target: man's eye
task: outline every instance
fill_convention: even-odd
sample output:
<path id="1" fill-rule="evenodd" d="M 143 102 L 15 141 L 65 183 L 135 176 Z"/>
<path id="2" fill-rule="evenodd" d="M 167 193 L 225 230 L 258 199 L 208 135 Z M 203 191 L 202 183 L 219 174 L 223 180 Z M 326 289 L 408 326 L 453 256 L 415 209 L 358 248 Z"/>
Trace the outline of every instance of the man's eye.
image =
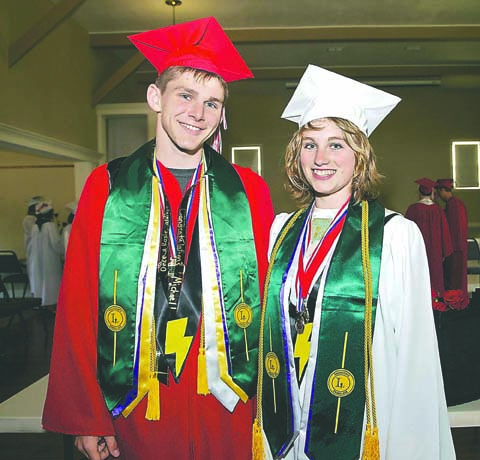
<path id="1" fill-rule="evenodd" d="M 216 109 L 218 107 L 216 103 L 214 102 L 207 102 L 207 107 L 214 109 Z"/>
<path id="2" fill-rule="evenodd" d="M 186 93 L 182 93 L 181 92 L 180 97 L 186 100 L 190 100 L 191 99 L 191 95 Z"/>

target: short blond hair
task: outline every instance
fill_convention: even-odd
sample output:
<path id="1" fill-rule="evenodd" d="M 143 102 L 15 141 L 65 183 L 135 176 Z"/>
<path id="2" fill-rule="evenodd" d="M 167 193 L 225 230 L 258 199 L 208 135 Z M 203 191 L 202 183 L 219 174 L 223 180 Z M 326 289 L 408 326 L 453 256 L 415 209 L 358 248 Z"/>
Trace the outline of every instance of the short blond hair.
<path id="1" fill-rule="evenodd" d="M 366 135 L 353 123 L 343 118 L 327 117 L 321 120 L 330 120 L 343 131 L 345 143 L 354 151 L 355 159 L 355 165 L 352 186 L 353 198 L 357 203 L 363 200 L 371 200 L 378 196 L 378 187 L 383 177 L 377 170 L 374 151 Z M 285 171 L 287 178 L 286 187 L 293 195 L 296 200 L 302 204 L 308 204 L 315 196 L 314 190 L 307 180 L 302 170 L 300 162 L 300 154 L 302 146 L 303 134 L 306 130 L 322 130 L 323 126 L 319 120 L 313 120 L 297 130 L 288 144 L 285 155 Z"/>
<path id="2" fill-rule="evenodd" d="M 208 71 L 193 68 L 189 67 L 177 66 L 172 66 L 164 70 L 157 78 L 154 84 L 159 88 L 162 93 L 164 92 L 168 83 L 184 73 L 191 73 L 196 81 L 207 81 L 211 79 L 217 79 L 221 84 L 224 90 L 224 99 L 223 103 L 224 105 L 228 96 L 228 88 L 227 84 L 223 78 L 219 75 Z"/>

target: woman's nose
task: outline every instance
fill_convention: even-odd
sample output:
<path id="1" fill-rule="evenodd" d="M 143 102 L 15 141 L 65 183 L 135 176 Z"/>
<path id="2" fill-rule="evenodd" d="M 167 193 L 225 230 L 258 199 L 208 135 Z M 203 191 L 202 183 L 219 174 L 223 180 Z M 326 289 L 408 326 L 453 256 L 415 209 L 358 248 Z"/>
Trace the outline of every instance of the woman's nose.
<path id="1" fill-rule="evenodd" d="M 323 149 L 319 148 L 320 149 L 317 149 L 315 156 L 314 161 L 316 165 L 320 165 L 328 163 L 329 159 L 328 153 Z"/>

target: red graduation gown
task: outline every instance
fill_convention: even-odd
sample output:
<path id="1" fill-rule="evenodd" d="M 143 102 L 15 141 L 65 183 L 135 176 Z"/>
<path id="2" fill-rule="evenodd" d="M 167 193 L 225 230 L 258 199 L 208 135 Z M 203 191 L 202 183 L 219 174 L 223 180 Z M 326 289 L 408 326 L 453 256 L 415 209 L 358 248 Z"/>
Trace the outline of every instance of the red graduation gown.
<path id="1" fill-rule="evenodd" d="M 106 169 L 104 165 L 95 169 L 87 180 L 77 210 L 71 234 L 57 309 L 49 382 L 43 417 L 43 426 L 47 430 L 76 435 L 116 435 L 122 459 L 155 460 L 160 458 L 182 460 L 193 458 L 203 460 L 219 459 L 244 460 L 251 458 L 251 434 L 255 403 L 251 400 L 245 404 L 240 401 L 231 415 L 212 395 L 204 396 L 197 395 L 197 361 L 199 342 L 199 332 L 195 338 L 179 383 L 170 378 L 168 386 L 160 385 L 160 404 L 161 418 L 158 422 L 145 420 L 146 397 L 126 419 L 122 415 L 113 421 L 107 409 L 96 377 L 99 250 L 103 212 L 109 189 Z M 263 179 L 248 169 L 235 166 L 243 182 L 251 208 L 261 287 L 266 273 L 269 230 L 273 217 L 273 209 L 268 188 Z M 167 172 L 164 177 L 169 200 L 175 215 L 181 201 L 181 191 L 175 178 Z M 255 372 L 257 363 L 252 363 Z"/>
<path id="2" fill-rule="evenodd" d="M 454 196 L 452 196 L 445 205 L 445 213 L 448 223 L 452 240 L 453 252 L 449 258 L 445 261 L 445 279 L 446 289 L 462 289 L 468 298 L 467 275 L 467 263 L 468 253 L 467 249 L 468 227 L 468 223 L 466 207 L 461 200 Z"/>
<path id="3" fill-rule="evenodd" d="M 418 201 L 417 203 L 410 205 L 406 212 L 405 217 L 415 222 L 421 231 L 425 244 L 427 255 L 430 275 L 431 287 L 438 295 L 442 296 L 445 289 L 444 284 L 444 278 L 443 263 L 444 259 L 452 253 L 452 245 L 447 220 L 441 207 L 435 203 L 431 204 L 426 204 Z"/>

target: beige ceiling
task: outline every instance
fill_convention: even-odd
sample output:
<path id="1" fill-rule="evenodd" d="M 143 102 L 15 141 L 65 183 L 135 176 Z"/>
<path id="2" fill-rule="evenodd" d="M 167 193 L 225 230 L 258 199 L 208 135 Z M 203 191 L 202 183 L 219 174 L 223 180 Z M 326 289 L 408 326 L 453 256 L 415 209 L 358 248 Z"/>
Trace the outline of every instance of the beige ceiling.
<path id="1" fill-rule="evenodd" d="M 63 18 L 70 16 L 90 33 L 90 45 L 100 53 L 111 53 L 119 62 L 118 68 L 102 82 L 92 96 L 93 105 L 103 101 L 129 79 L 139 82 L 153 80 L 153 68 L 139 56 L 126 38 L 129 34 L 172 24 L 174 15 L 177 23 L 214 15 L 225 29 L 254 73 L 259 88 L 295 82 L 308 64 L 315 64 L 379 86 L 391 85 L 440 85 L 448 87 L 480 87 L 480 0 L 338 0 L 334 1 L 306 0 L 291 1 L 281 0 L 183 0 L 182 5 L 174 9 L 161 0 L 54 0 L 50 14 Z"/>

